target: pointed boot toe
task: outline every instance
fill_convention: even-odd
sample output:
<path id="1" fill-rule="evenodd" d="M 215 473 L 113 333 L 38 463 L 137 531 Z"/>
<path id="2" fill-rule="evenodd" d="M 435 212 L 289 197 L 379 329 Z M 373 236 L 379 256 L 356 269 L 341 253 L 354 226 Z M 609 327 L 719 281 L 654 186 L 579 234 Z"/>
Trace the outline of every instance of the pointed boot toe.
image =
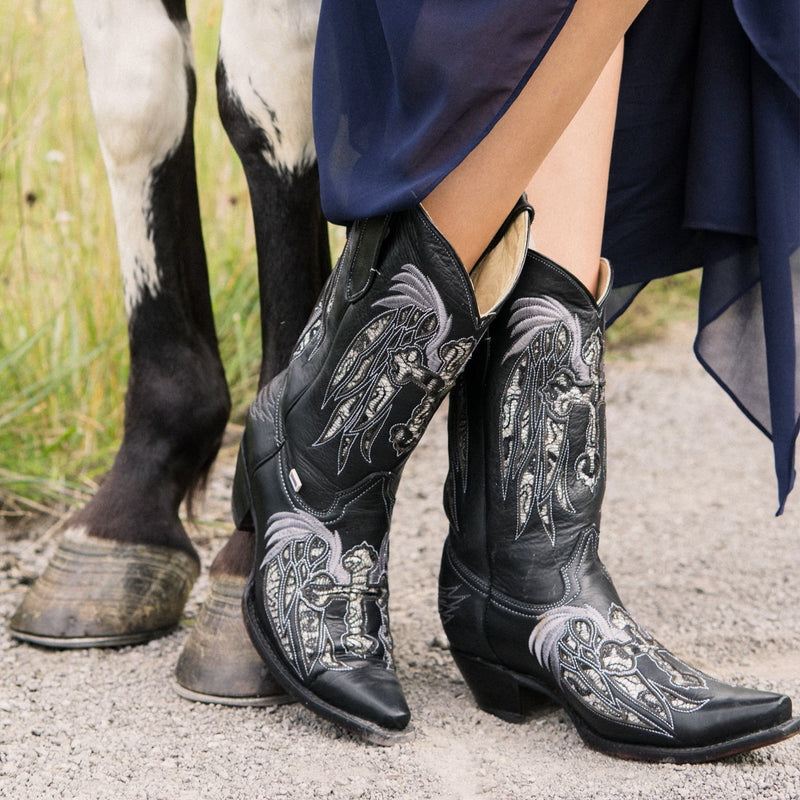
<path id="1" fill-rule="evenodd" d="M 798 730 L 800 719 L 792 721 L 792 700 L 785 695 L 726 684 L 709 678 L 708 687 L 712 695 L 703 710 L 704 714 L 695 730 L 688 725 L 683 736 L 688 745 L 703 748 L 707 743 L 718 744 L 722 749 L 730 750 L 726 743 L 768 740 L 779 741 L 785 737 L 786 730 Z"/>
<path id="2" fill-rule="evenodd" d="M 347 672 L 327 671 L 314 680 L 310 688 L 320 697 L 345 713 L 349 713 L 360 719 L 366 720 L 387 731 L 402 731 L 407 727 L 410 719 L 410 711 L 395 672 L 380 664 L 374 664 Z"/>
<path id="3" fill-rule="evenodd" d="M 711 697 L 702 705 L 701 713 L 674 713 L 674 736 L 667 736 L 659 742 L 639 736 L 625 736 L 616 731 L 598 733 L 591 721 L 570 712 L 581 736 L 590 745 L 603 752 L 637 760 L 672 763 L 706 763 L 781 742 L 800 733 L 800 717 L 792 718 L 792 702 L 788 696 L 730 685 L 709 678 L 707 690 Z"/>

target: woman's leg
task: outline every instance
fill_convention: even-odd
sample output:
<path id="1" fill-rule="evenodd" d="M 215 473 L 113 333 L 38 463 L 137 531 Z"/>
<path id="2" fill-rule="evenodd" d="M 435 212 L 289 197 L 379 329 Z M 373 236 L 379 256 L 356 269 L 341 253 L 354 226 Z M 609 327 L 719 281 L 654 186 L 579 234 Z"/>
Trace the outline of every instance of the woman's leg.
<path id="1" fill-rule="evenodd" d="M 527 195 L 536 212 L 531 231 L 535 249 L 559 264 L 581 280 L 593 295 L 597 294 L 597 281 L 602 239 L 610 159 L 622 61 L 622 44 L 615 51 L 586 100 L 537 171 L 527 188 Z"/>
<path id="2" fill-rule="evenodd" d="M 467 269 L 471 269 L 502 223 L 510 209 L 548 157 L 583 104 L 620 43 L 625 32 L 647 0 L 578 0 L 561 32 L 519 96 L 487 136 L 423 201 L 425 209 L 457 252 Z"/>

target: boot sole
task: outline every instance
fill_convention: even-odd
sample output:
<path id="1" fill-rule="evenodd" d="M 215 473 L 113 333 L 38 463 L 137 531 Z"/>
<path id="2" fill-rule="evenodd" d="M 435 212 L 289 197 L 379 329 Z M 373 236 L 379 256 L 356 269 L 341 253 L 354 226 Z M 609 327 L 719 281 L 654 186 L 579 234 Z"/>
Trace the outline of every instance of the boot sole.
<path id="1" fill-rule="evenodd" d="M 800 733 L 800 717 L 794 717 L 774 727 L 710 745 L 685 748 L 635 744 L 615 741 L 598 734 L 575 712 L 559 693 L 535 679 L 481 659 L 451 650 L 452 655 L 479 707 L 484 711 L 512 723 L 523 723 L 535 706 L 545 698 L 557 704 L 566 711 L 584 742 L 598 751 L 617 757 L 646 762 L 683 764 L 710 762 L 780 742 Z"/>

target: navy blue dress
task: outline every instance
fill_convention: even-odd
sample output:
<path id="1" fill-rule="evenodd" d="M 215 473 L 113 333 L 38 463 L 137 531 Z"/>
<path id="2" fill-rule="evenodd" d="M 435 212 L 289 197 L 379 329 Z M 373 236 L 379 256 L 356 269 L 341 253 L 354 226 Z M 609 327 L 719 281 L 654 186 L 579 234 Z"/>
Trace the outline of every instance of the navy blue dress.
<path id="1" fill-rule="evenodd" d="M 800 300 L 800 217 L 800 6 L 795 0 L 651 0 L 627 34 L 612 161 L 603 251 L 614 265 L 616 289 L 608 313 L 613 321 L 647 281 L 700 266 L 704 267 L 695 350 L 700 361 L 755 424 L 773 440 L 780 512 L 794 481 L 794 452 L 799 420 L 796 357 L 795 306 Z M 575 0 L 475 0 L 457 3 L 440 0 L 323 0 L 315 57 L 314 122 L 324 212 L 331 221 L 344 222 L 416 205 L 468 154 L 515 99 L 567 19 Z"/>

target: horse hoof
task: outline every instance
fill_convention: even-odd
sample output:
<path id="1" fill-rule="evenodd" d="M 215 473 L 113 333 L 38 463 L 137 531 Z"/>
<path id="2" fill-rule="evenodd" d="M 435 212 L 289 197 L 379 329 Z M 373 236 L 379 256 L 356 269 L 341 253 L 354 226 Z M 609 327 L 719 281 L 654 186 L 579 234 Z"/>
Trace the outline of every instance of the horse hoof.
<path id="1" fill-rule="evenodd" d="M 272 678 L 266 666 L 251 643 L 243 621 L 241 605 L 246 579 L 227 575 L 211 578 L 209 594 L 181 654 L 176 669 L 175 691 L 188 700 L 234 706 L 267 706 L 288 702 L 292 700 Z"/>
<path id="2" fill-rule="evenodd" d="M 66 534 L 45 570 L 27 593 L 9 624 L 11 635 L 18 639 L 51 648 L 78 648 L 131 645 L 147 641 L 167 633 L 178 624 L 191 588 L 199 572 L 199 564 L 188 553 L 163 546 L 124 543 L 87 536 L 82 530 L 73 529 Z"/>

